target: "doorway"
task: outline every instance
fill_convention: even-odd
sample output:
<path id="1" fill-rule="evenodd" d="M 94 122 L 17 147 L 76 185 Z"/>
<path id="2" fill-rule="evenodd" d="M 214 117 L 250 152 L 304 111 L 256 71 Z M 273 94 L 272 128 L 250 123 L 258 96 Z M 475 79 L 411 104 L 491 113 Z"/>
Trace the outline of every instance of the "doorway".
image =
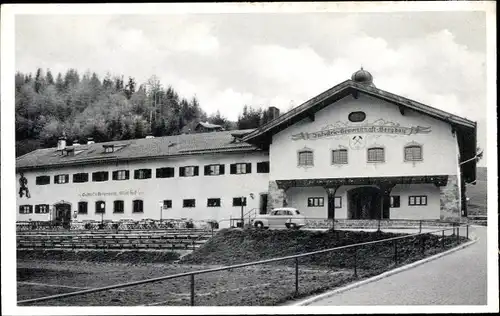
<path id="1" fill-rule="evenodd" d="M 380 189 L 373 187 L 360 187 L 348 191 L 348 219 L 381 219 L 381 211 L 382 203 L 381 199 L 382 195 Z"/>
<path id="2" fill-rule="evenodd" d="M 71 205 L 67 203 L 60 203 L 55 205 L 55 213 L 54 224 L 57 225 L 63 226 L 64 228 L 68 228 L 70 227 L 71 219 Z"/>
<path id="3" fill-rule="evenodd" d="M 259 214 L 266 214 L 267 212 L 268 194 L 266 193 L 262 193 L 260 194 L 259 209 Z"/>

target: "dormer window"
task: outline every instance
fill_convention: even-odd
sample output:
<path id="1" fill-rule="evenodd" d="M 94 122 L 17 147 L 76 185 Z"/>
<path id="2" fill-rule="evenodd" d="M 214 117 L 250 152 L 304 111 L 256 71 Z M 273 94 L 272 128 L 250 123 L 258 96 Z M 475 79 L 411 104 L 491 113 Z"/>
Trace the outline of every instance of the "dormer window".
<path id="1" fill-rule="evenodd" d="M 106 145 L 102 145 L 104 149 L 104 153 L 112 153 L 117 151 L 121 149 L 126 146 L 123 144 L 104 144 Z"/>
<path id="2" fill-rule="evenodd" d="M 103 145 L 104 151 L 106 153 L 110 153 L 114 152 L 114 145 Z"/>

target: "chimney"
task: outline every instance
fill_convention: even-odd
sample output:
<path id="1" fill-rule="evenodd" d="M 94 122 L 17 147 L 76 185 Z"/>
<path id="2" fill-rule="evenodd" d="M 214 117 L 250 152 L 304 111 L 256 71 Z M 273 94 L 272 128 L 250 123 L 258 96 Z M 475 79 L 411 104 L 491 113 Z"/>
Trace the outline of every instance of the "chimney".
<path id="1" fill-rule="evenodd" d="M 96 143 L 94 142 L 92 137 L 88 137 L 87 140 L 87 145 L 92 144 Z"/>
<path id="2" fill-rule="evenodd" d="M 271 106 L 268 109 L 268 113 L 269 121 L 276 119 L 280 114 L 280 110 L 277 107 Z"/>
<path id="3" fill-rule="evenodd" d="M 57 146 L 57 150 L 64 150 L 66 147 L 66 138 L 64 137 L 60 137 L 58 140 Z"/>

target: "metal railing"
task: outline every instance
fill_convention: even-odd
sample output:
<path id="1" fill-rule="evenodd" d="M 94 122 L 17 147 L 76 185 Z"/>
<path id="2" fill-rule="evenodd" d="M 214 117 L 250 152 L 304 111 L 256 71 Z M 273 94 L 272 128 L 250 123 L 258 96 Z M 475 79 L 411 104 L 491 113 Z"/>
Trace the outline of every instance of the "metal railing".
<path id="1" fill-rule="evenodd" d="M 106 291 L 128 287 L 168 280 L 185 277 L 189 277 L 190 287 L 190 305 L 194 307 L 196 294 L 195 291 L 195 276 L 220 271 L 224 271 L 251 266 L 284 261 L 293 259 L 295 267 L 295 297 L 299 296 L 299 258 L 301 258 L 348 249 L 354 249 L 354 267 L 352 267 L 356 278 L 358 277 L 358 260 L 357 256 L 358 248 L 363 246 L 391 242 L 393 243 L 393 259 L 396 266 L 398 263 L 398 246 L 397 242 L 400 240 L 432 234 L 441 233 L 441 246 L 444 251 L 445 247 L 445 231 L 453 230 L 453 236 L 456 236 L 456 245 L 460 244 L 460 228 L 464 225 L 457 225 L 450 228 L 441 229 L 424 233 L 420 233 L 383 239 L 342 246 L 321 250 L 276 258 L 245 263 L 215 268 L 182 273 L 143 280 L 90 289 L 83 290 L 67 293 L 54 295 L 38 298 L 22 300 L 17 302 L 19 305 L 43 302 L 58 299 Z M 420 240 L 422 257 L 425 253 L 425 241 L 423 237 Z M 466 237 L 468 240 L 469 232 L 469 225 L 466 225 Z"/>

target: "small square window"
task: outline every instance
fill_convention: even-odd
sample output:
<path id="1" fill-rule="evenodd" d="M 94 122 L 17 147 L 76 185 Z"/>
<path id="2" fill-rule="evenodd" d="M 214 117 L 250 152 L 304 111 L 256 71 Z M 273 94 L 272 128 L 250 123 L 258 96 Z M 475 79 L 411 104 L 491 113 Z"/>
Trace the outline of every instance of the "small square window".
<path id="1" fill-rule="evenodd" d="M 100 171 L 102 172 L 93 172 L 92 175 L 92 181 L 95 182 L 99 182 L 108 181 L 109 177 L 109 172 L 105 171 Z"/>
<path id="2" fill-rule="evenodd" d="M 246 197 L 235 197 L 234 199 L 233 197 L 233 201 L 232 205 L 235 206 L 246 206 L 247 200 L 246 202 Z"/>
<path id="3" fill-rule="evenodd" d="M 270 172 L 270 168 L 269 161 L 265 161 L 267 162 L 258 162 L 257 165 L 257 173 L 268 173 Z"/>
<path id="4" fill-rule="evenodd" d="M 224 174 L 224 164 L 216 164 L 214 165 L 206 165 L 204 171 L 204 175 L 220 175 Z"/>
<path id="5" fill-rule="evenodd" d="M 105 205 L 106 205 L 105 201 L 96 201 L 95 204 L 95 212 L 98 213 L 105 213 Z"/>
<path id="6" fill-rule="evenodd" d="M 163 208 L 165 209 L 172 208 L 172 200 L 164 200 L 163 203 Z"/>
<path id="7" fill-rule="evenodd" d="M 134 200 L 133 203 L 133 213 L 143 213 L 144 210 L 143 205 L 143 201 L 141 200 Z"/>
<path id="8" fill-rule="evenodd" d="M 29 214 L 33 213 L 33 209 L 32 205 L 20 205 L 19 208 L 19 213 L 22 214 Z"/>
<path id="9" fill-rule="evenodd" d="M 368 151 L 368 162 L 384 162 L 385 160 L 385 152 L 384 148 L 378 148 L 380 147 L 376 148 L 369 148 Z"/>
<path id="10" fill-rule="evenodd" d="M 116 170 L 118 171 L 113 171 L 112 176 L 114 181 L 115 180 L 128 180 L 129 178 L 129 171 L 127 170 Z"/>
<path id="11" fill-rule="evenodd" d="M 333 150 L 332 153 L 332 163 L 335 164 L 347 164 L 348 162 L 347 149 L 341 149 L 337 150 Z"/>
<path id="12" fill-rule="evenodd" d="M 334 208 L 342 208 L 342 197 L 340 196 L 335 196 L 334 199 Z"/>
<path id="13" fill-rule="evenodd" d="M 170 167 L 166 167 L 162 168 L 157 168 L 156 171 L 156 178 L 167 178 L 174 177 L 174 168 Z"/>
<path id="14" fill-rule="evenodd" d="M 208 199 L 207 200 L 207 207 L 220 207 L 221 205 L 221 199 L 219 198 L 210 198 Z"/>
<path id="15" fill-rule="evenodd" d="M 305 151 L 300 151 L 298 154 L 298 165 L 301 166 L 313 166 L 314 162 L 314 159 L 313 152 L 309 150 Z"/>
<path id="16" fill-rule="evenodd" d="M 322 197 L 309 197 L 308 200 L 308 207 L 323 207 L 324 205 L 324 198 Z"/>
<path id="17" fill-rule="evenodd" d="M 88 203 L 84 201 L 80 202 L 78 202 L 78 214 L 87 214 L 88 212 Z"/>
<path id="18" fill-rule="evenodd" d="M 134 171 L 134 179 L 147 179 L 151 178 L 152 170 L 150 169 L 139 169 Z"/>
<path id="19" fill-rule="evenodd" d="M 88 182 L 89 178 L 88 173 L 75 173 L 77 174 L 73 174 L 73 183 L 83 183 Z"/>
<path id="20" fill-rule="evenodd" d="M 58 184 L 62 184 L 70 182 L 69 181 L 69 175 L 67 174 L 62 174 L 58 175 L 55 175 L 54 178 L 54 183 Z"/>
<path id="21" fill-rule="evenodd" d="M 36 185 L 43 185 L 50 184 L 50 176 L 37 176 L 36 179 Z"/>
<path id="22" fill-rule="evenodd" d="M 390 196 L 390 207 L 393 208 L 399 208 L 400 206 L 400 196 Z"/>
<path id="23" fill-rule="evenodd" d="M 124 201 L 120 200 L 116 200 L 118 201 L 114 201 L 114 204 L 113 213 L 124 213 Z"/>
<path id="24" fill-rule="evenodd" d="M 46 204 L 35 205 L 35 213 L 38 214 L 45 214 L 49 213 L 49 206 L 50 205 Z"/>
<path id="25" fill-rule="evenodd" d="M 195 207 L 195 199 L 184 199 L 183 202 L 183 207 L 186 208 L 191 208 Z"/>

